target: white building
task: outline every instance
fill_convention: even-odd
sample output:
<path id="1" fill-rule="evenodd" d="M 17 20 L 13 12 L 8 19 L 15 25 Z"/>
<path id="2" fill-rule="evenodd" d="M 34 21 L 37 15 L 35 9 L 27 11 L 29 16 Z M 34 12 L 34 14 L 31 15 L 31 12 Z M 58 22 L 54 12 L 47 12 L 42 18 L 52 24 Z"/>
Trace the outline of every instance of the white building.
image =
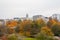
<path id="1" fill-rule="evenodd" d="M 42 18 L 46 23 L 50 20 L 49 19 L 48 17 L 45 17 L 41 15 L 35 15 L 34 17 L 33 15 L 33 20 L 38 20 L 36 19 Z"/>
<path id="2" fill-rule="evenodd" d="M 44 16 L 40 15 L 35 15 L 34 17 L 33 15 L 33 20 L 36 20 L 40 18 L 44 18 Z"/>

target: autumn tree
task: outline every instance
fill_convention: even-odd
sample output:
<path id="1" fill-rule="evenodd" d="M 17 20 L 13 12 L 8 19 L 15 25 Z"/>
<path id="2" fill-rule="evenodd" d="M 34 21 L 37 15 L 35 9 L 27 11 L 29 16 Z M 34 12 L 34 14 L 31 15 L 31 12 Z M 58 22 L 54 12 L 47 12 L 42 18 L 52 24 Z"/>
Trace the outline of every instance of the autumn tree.
<path id="1" fill-rule="evenodd" d="M 40 27 L 46 26 L 46 24 L 43 19 L 37 19 L 35 22 L 37 26 L 37 27 L 42 28 Z"/>
<path id="2" fill-rule="evenodd" d="M 40 32 L 40 28 L 36 26 L 38 25 L 34 22 L 36 21 L 32 21 L 31 28 L 31 32 L 30 30 L 31 37 L 35 37 L 33 36 L 37 34 Z"/>
<path id="3" fill-rule="evenodd" d="M 53 36 L 54 36 L 52 32 L 50 31 L 52 30 L 47 27 L 42 27 L 40 33 L 38 33 L 37 37 L 36 35 L 37 40 L 54 40 Z"/>
<path id="4" fill-rule="evenodd" d="M 52 36 L 54 35 L 51 30 L 50 28 L 46 27 L 42 27 L 41 29 L 41 33 L 44 33 L 45 35 Z"/>
<path id="5" fill-rule="evenodd" d="M 14 29 L 16 33 L 19 33 L 20 31 L 20 27 L 18 26 Z"/>
<path id="6" fill-rule="evenodd" d="M 17 21 L 13 20 L 9 21 L 7 21 L 6 24 L 7 27 L 11 28 L 12 26 L 12 28 L 15 27 L 16 27 L 17 23 Z"/>
<path id="7" fill-rule="evenodd" d="M 20 26 L 20 34 L 23 35 L 30 36 L 31 25 L 32 21 L 30 20 L 25 20 L 21 21 L 21 22 L 19 26 Z"/>
<path id="8" fill-rule="evenodd" d="M 60 25 L 58 23 L 52 26 L 52 31 L 55 35 L 56 36 L 60 36 Z"/>
<path id="9" fill-rule="evenodd" d="M 50 28 L 57 23 L 57 20 L 55 19 L 49 18 L 49 21 L 47 22 L 47 26 Z"/>

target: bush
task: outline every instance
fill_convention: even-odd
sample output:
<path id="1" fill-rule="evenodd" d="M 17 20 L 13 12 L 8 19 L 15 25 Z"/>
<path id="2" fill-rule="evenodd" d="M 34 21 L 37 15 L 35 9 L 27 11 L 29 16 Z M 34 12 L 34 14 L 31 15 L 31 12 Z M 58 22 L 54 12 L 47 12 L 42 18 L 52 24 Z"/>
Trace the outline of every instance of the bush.
<path id="1" fill-rule="evenodd" d="M 11 34 L 8 36 L 8 40 L 18 40 L 17 36 L 15 34 Z"/>
<path id="2" fill-rule="evenodd" d="M 38 40 L 56 40 L 52 37 L 54 36 L 48 36 L 43 33 L 41 33 L 39 34 L 38 35 L 36 38 Z"/>

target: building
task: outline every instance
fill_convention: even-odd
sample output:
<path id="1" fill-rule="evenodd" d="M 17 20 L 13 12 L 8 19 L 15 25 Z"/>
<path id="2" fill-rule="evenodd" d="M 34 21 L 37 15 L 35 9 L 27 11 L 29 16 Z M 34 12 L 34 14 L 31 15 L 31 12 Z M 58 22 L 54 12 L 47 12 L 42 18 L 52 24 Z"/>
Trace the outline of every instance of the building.
<path id="1" fill-rule="evenodd" d="M 16 17 L 13 19 L 17 21 L 22 20 L 20 18 Z"/>
<path id="2" fill-rule="evenodd" d="M 24 20 L 29 20 L 29 16 L 30 15 L 26 14 L 26 17 L 23 17 L 19 18 L 23 21 Z"/>
<path id="3" fill-rule="evenodd" d="M 42 19 L 47 23 L 49 20 L 49 18 L 47 17 L 45 17 L 41 15 L 35 15 L 34 17 L 33 15 L 33 20 L 36 20 L 41 18 Z"/>
<path id="4" fill-rule="evenodd" d="M 34 15 L 33 18 L 33 20 L 36 20 L 40 18 L 44 18 L 44 16 L 40 15 Z"/>
<path id="5" fill-rule="evenodd" d="M 4 19 L 0 19 L 0 25 L 5 25 L 5 23 Z"/>
<path id="6" fill-rule="evenodd" d="M 30 15 L 26 14 L 26 18 L 29 18 L 29 16 Z"/>

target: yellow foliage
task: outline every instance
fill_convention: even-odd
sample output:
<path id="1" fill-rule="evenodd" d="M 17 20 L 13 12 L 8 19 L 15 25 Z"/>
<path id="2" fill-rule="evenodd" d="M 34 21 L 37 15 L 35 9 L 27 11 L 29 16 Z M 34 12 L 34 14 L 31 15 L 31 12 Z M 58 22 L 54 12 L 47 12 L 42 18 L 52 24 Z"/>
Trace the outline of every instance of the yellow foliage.
<path id="1" fill-rule="evenodd" d="M 22 32 L 19 33 L 20 36 L 24 36 L 24 33 Z"/>
<path id="2" fill-rule="evenodd" d="M 25 36 L 26 34 L 26 36 L 30 36 L 30 32 L 26 32 Z"/>
<path id="3" fill-rule="evenodd" d="M 56 23 L 59 25 L 60 25 L 60 22 Z"/>
<path id="4" fill-rule="evenodd" d="M 26 36 L 30 36 L 30 32 L 28 29 L 29 32 L 25 31 L 24 33 L 24 27 L 25 29 L 26 25 L 30 25 L 31 26 L 30 24 L 33 22 L 30 20 L 25 20 L 21 22 L 19 26 L 20 26 L 20 35 L 24 35 L 25 33 Z"/>
<path id="5" fill-rule="evenodd" d="M 38 19 L 35 21 L 38 26 L 43 27 L 41 26 L 46 26 L 46 24 L 44 20 L 42 19 Z"/>
<path id="6" fill-rule="evenodd" d="M 32 23 L 32 21 L 28 20 L 24 20 L 26 21 L 22 21 L 20 24 L 20 29 L 23 30 L 23 28 L 27 25 Z"/>
<path id="7" fill-rule="evenodd" d="M 52 24 L 52 25 L 56 24 L 56 21 L 55 20 L 51 20 Z"/>
<path id="8" fill-rule="evenodd" d="M 41 32 L 47 35 L 52 36 L 53 36 L 53 33 L 52 33 L 50 28 L 46 27 L 42 27 L 41 30 Z"/>
<path id="9" fill-rule="evenodd" d="M 36 21 L 38 24 L 44 22 L 44 20 L 42 19 L 37 19 L 37 21 Z"/>
<path id="10" fill-rule="evenodd" d="M 49 28 L 50 27 L 51 29 L 52 26 L 58 23 L 58 22 L 53 19 L 49 20 L 47 24 Z"/>

